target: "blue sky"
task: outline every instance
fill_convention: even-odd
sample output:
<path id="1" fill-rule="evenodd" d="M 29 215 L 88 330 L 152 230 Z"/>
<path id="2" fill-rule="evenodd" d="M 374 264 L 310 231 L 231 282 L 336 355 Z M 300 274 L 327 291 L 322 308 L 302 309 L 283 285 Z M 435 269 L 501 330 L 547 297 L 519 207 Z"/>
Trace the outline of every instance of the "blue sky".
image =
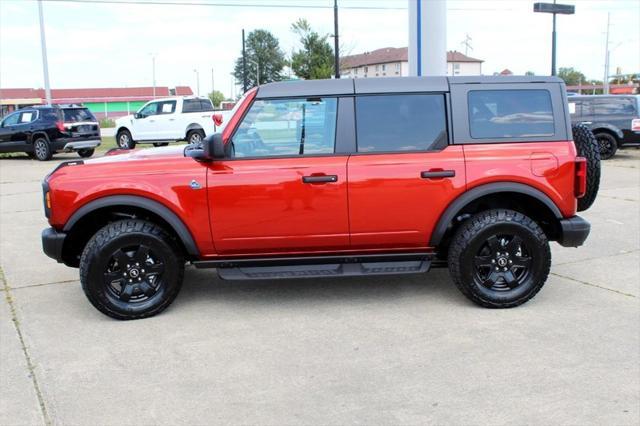
<path id="1" fill-rule="evenodd" d="M 261 28 L 271 31 L 279 38 L 284 51 L 288 53 L 297 46 L 295 36 L 290 30 L 290 24 L 300 17 L 307 18 L 319 33 L 331 33 L 333 29 L 333 9 L 222 7 L 178 5 L 85 4 L 61 2 L 44 2 L 51 84 L 55 88 L 129 86 L 152 85 L 151 56 L 156 55 L 156 84 L 165 86 L 186 85 L 196 88 L 195 68 L 199 71 L 202 94 L 211 89 L 211 71 L 213 67 L 216 88 L 229 95 L 232 90 L 231 69 L 241 49 L 240 31 Z M 525 0 L 448 0 L 447 48 L 465 51 L 461 43 L 467 33 L 473 38 L 470 55 L 484 60 L 483 73 L 488 75 L 508 67 L 518 75 L 530 70 L 540 74 L 548 74 L 550 66 L 551 15 L 532 13 L 534 1 Z M 558 16 L 558 66 L 573 66 L 592 78 L 603 79 L 605 38 L 607 11 L 611 13 L 611 72 L 620 66 L 623 72 L 640 72 L 640 0 L 576 0 L 563 2 L 576 5 L 576 16 Z M 37 6 L 34 0 L 0 0 L 0 87 L 43 87 Z M 341 6 L 373 6 L 397 9 L 375 10 L 342 9 L 340 15 L 341 46 L 346 53 L 357 53 L 389 46 L 407 46 L 408 31 L 407 0 L 339 0 Z M 191 0 L 197 2 L 251 4 L 271 3 L 332 6 L 333 0 Z"/>

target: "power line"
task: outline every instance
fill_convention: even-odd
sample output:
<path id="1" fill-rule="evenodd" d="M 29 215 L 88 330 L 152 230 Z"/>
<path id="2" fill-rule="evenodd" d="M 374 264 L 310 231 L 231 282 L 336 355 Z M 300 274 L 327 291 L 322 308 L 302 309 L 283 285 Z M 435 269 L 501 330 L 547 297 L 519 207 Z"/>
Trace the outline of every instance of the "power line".
<path id="1" fill-rule="evenodd" d="M 333 9 L 333 6 L 291 4 L 245 3 L 225 3 L 201 1 L 175 1 L 151 0 L 147 1 L 141 0 L 42 0 L 53 3 L 76 3 L 99 4 L 158 5 L 183 6 L 197 6 L 220 7 L 241 7 L 264 8 L 287 8 L 310 9 Z M 389 7 L 367 6 L 343 6 L 342 9 L 371 10 L 407 10 L 407 7 Z"/>

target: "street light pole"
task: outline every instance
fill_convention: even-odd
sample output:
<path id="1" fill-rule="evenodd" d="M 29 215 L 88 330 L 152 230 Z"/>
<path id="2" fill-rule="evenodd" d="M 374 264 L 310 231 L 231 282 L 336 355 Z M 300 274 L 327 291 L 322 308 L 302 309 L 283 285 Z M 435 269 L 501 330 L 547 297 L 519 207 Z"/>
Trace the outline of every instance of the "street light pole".
<path id="1" fill-rule="evenodd" d="M 200 88 L 199 73 L 197 69 L 195 69 L 193 70 L 196 75 L 197 91 L 197 95 L 200 96 Z"/>
<path id="2" fill-rule="evenodd" d="M 334 66 L 335 78 L 339 80 L 340 76 L 339 51 L 339 38 L 338 15 L 338 9 L 337 0 L 334 0 Z"/>
<path id="3" fill-rule="evenodd" d="M 41 45 L 42 58 L 45 90 L 45 93 L 47 105 L 51 105 L 52 101 L 50 85 L 49 76 L 48 65 L 47 52 L 45 32 L 42 0 L 38 0 L 39 20 L 40 27 Z"/>
<path id="4" fill-rule="evenodd" d="M 245 41 L 245 32 L 243 28 L 242 30 L 242 75 L 243 93 L 247 91 L 247 81 L 246 66 L 246 62 Z"/>
<path id="5" fill-rule="evenodd" d="M 152 55 L 152 75 L 153 93 L 153 97 L 155 100 L 156 96 L 156 82 L 155 63 L 155 55 Z"/>
<path id="6" fill-rule="evenodd" d="M 212 67 L 211 72 L 211 79 L 212 89 L 211 93 L 212 101 L 212 105 L 214 102 L 215 96 L 214 76 L 214 70 Z M 214 103 L 214 108 L 215 108 L 215 104 Z"/>
<path id="7" fill-rule="evenodd" d="M 609 62 L 610 56 L 609 43 L 610 21 L 610 12 L 607 15 L 607 29 L 606 33 L 605 52 L 605 65 L 603 85 L 603 94 L 609 94 L 609 69 L 610 65 Z"/>

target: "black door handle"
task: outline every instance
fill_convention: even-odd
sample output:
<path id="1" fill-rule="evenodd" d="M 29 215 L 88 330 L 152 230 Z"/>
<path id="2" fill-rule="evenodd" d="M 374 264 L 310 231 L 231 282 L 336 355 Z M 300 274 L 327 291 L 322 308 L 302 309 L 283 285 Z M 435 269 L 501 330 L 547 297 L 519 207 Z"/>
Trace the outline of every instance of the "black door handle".
<path id="1" fill-rule="evenodd" d="M 303 176 L 302 179 L 303 183 L 325 183 L 335 182 L 339 181 L 337 175 L 312 175 L 310 176 Z"/>
<path id="2" fill-rule="evenodd" d="M 432 171 L 422 171 L 421 174 L 421 178 L 429 179 L 448 178 L 455 177 L 455 170 L 436 170 Z"/>

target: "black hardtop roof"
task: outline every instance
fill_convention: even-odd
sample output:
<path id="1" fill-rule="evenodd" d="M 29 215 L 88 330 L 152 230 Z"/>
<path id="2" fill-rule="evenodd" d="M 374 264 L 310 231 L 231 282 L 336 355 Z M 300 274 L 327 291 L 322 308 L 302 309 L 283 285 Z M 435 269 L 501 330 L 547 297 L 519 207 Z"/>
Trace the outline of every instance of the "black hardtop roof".
<path id="1" fill-rule="evenodd" d="M 448 92 L 451 84 L 507 84 L 530 83 L 564 83 L 560 78 L 543 76 L 466 76 L 446 77 L 389 77 L 349 79 L 301 80 L 295 80 L 270 83 L 258 87 L 257 99 L 277 97 L 320 96 L 378 93 L 442 92 Z"/>

